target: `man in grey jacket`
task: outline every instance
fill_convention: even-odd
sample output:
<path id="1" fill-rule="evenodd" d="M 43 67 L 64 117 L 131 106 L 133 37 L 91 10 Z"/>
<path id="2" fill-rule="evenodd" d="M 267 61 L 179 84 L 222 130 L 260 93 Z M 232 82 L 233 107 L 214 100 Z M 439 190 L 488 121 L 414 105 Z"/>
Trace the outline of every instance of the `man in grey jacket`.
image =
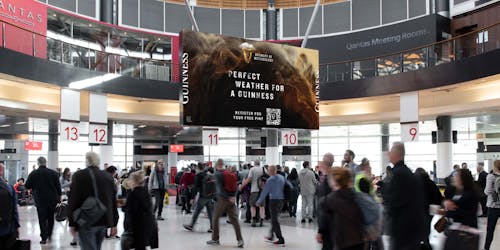
<path id="1" fill-rule="evenodd" d="M 151 173 L 149 180 L 148 187 L 151 191 L 155 198 L 154 212 L 158 211 L 157 216 L 157 220 L 164 220 L 161 215 L 162 215 L 163 205 L 165 194 L 167 190 L 167 183 L 168 179 L 167 172 L 163 166 L 163 161 L 159 160 L 157 165 Z"/>
<path id="2" fill-rule="evenodd" d="M 316 187 L 317 181 L 315 175 L 313 171 L 310 167 L 310 163 L 306 160 L 303 164 L 304 168 L 300 171 L 299 176 L 300 186 L 300 190 L 302 197 L 302 218 L 301 222 L 304 223 L 306 222 L 306 219 L 308 219 L 310 223 L 314 220 L 312 219 L 313 211 L 314 198 Z"/>

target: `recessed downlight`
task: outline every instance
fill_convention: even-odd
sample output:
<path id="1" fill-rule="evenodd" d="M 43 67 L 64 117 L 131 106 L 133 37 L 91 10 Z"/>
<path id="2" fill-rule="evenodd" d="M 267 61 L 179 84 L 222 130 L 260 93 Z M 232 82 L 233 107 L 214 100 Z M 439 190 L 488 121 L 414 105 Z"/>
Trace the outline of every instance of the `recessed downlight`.
<path id="1" fill-rule="evenodd" d="M 0 128 L 4 128 L 12 126 L 9 124 L 3 124 L 5 125 L 0 125 Z"/>
<path id="2" fill-rule="evenodd" d="M 15 123 L 18 125 L 28 124 L 27 123 L 29 122 L 23 121 Z"/>

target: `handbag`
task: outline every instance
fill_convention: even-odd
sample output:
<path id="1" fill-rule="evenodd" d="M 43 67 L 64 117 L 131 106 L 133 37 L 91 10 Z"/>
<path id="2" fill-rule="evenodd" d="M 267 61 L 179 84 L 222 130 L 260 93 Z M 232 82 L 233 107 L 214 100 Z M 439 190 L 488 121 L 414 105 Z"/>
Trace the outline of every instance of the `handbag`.
<path id="1" fill-rule="evenodd" d="M 442 233 L 443 232 L 448 228 L 449 224 L 449 223 L 448 219 L 444 216 L 443 216 L 435 223 L 434 228 L 438 233 Z"/>
<path id="2" fill-rule="evenodd" d="M 89 228 L 93 226 L 96 222 L 100 220 L 107 210 L 106 206 L 102 203 L 98 197 L 97 190 L 97 186 L 94 174 L 92 170 L 88 167 L 88 171 L 91 178 L 93 188 L 93 192 L 94 196 L 90 196 L 86 198 L 81 207 L 75 210 L 72 215 L 75 223 L 81 228 Z"/>
<path id="3" fill-rule="evenodd" d="M 449 231 L 447 229 L 447 238 L 444 246 L 444 250 L 479 250 L 479 232 L 472 232 L 468 230 L 458 229 L 451 229 L 451 226 Z"/>
<path id="4" fill-rule="evenodd" d="M 14 247 L 15 250 L 30 250 L 31 246 L 31 241 L 29 240 L 24 240 L 18 239 L 15 244 Z"/>
<path id="5" fill-rule="evenodd" d="M 59 222 L 65 221 L 67 218 L 67 204 L 63 203 L 59 203 L 56 207 L 55 214 L 55 220 Z"/>
<path id="6" fill-rule="evenodd" d="M 134 247 L 134 237 L 132 232 L 126 231 L 122 234 L 120 243 L 121 245 L 121 249 L 124 250 L 133 249 Z"/>

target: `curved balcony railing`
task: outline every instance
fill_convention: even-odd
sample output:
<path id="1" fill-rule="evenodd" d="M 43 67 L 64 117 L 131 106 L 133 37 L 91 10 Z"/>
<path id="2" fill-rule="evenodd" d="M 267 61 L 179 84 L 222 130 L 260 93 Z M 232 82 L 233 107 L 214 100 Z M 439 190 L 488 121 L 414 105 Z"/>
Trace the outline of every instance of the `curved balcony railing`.
<path id="1" fill-rule="evenodd" d="M 33 56 L 46 59 L 51 61 L 99 72 L 118 74 L 143 79 L 165 81 L 172 81 L 172 68 L 172 63 L 168 61 L 147 58 L 143 58 L 128 56 L 118 53 L 112 53 L 104 51 L 106 49 L 94 49 L 96 45 L 83 41 L 77 41 L 81 45 L 49 37 L 45 35 L 37 33 L 9 23 L 0 21 L 0 47 L 3 47 L 14 50 Z M 22 38 L 9 38 L 6 36 L 12 36 L 13 32 L 16 32 L 16 36 L 22 36 Z"/>
<path id="2" fill-rule="evenodd" d="M 485 28 L 428 45 L 399 52 L 385 55 L 354 60 L 322 64 L 320 66 L 320 82 L 335 82 L 364 79 L 372 77 L 385 76 L 408 72 L 431 67 L 479 55 L 500 48 L 500 22 Z"/>

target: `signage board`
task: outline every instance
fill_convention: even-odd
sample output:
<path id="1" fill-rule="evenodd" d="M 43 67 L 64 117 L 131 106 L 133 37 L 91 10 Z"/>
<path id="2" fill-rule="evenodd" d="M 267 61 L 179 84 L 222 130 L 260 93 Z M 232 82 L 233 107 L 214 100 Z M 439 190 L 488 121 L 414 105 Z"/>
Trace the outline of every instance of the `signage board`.
<path id="1" fill-rule="evenodd" d="M 42 150 L 43 142 L 37 141 L 26 141 L 24 146 L 25 150 L 30 151 L 38 151 Z"/>
<path id="2" fill-rule="evenodd" d="M 170 147 L 170 152 L 175 153 L 183 153 L 184 151 L 184 145 L 180 144 L 171 144 Z"/>
<path id="3" fill-rule="evenodd" d="M 63 141 L 71 141 L 75 142 L 79 141 L 80 133 L 79 123 L 77 122 L 69 122 L 61 121 L 60 126 L 60 140 Z"/>
<path id="4" fill-rule="evenodd" d="M 273 43 L 255 41 L 238 38 L 185 30 L 181 32 L 181 64 L 180 77 L 182 84 L 182 124 L 188 126 L 265 127 L 315 129 L 319 129 L 319 51 Z"/>
<path id="5" fill-rule="evenodd" d="M 208 130 L 203 130 L 202 133 L 202 144 L 205 146 L 215 146 L 219 144 L 219 134 L 217 129 L 210 129 Z"/>
<path id="6" fill-rule="evenodd" d="M 401 126 L 401 138 L 402 142 L 414 142 L 418 141 L 419 137 L 419 126 L 418 122 L 414 123 L 402 123 Z"/>
<path id="7" fill-rule="evenodd" d="M 287 131 L 283 131 L 281 135 L 281 138 L 282 146 L 297 146 L 298 144 L 298 134 L 297 130 L 289 130 Z"/>
<path id="8" fill-rule="evenodd" d="M 89 124 L 89 143 L 92 144 L 107 144 L 108 133 L 108 129 L 107 125 L 95 124 Z"/>

